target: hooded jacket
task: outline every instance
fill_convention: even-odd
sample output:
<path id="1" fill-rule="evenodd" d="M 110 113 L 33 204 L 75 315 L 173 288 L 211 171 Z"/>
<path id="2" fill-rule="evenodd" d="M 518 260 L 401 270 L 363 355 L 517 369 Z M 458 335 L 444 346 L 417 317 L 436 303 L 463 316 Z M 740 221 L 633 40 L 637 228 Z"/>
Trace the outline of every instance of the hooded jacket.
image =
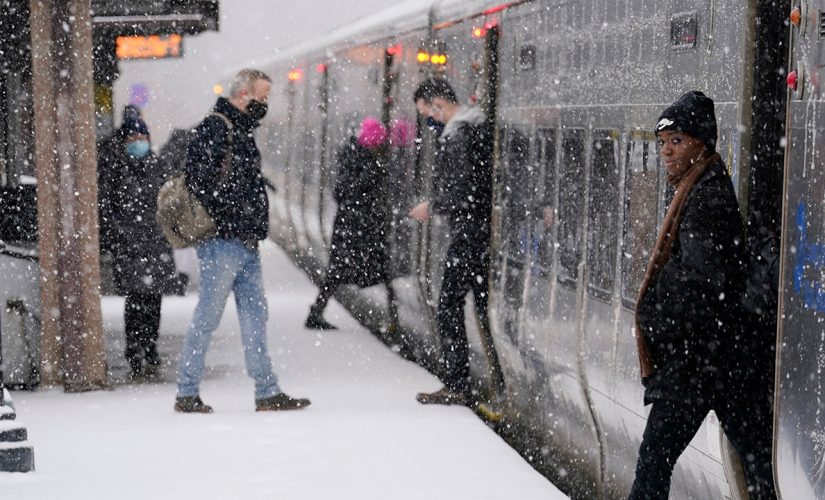
<path id="1" fill-rule="evenodd" d="M 714 391 L 723 390 L 730 380 L 728 376 L 736 367 L 732 365 L 743 345 L 741 324 L 742 312 L 739 300 L 744 286 L 745 231 L 731 180 L 722 161 L 709 166 L 693 188 L 687 199 L 677 238 L 671 251 L 671 256 L 647 291 L 638 307 L 639 326 L 652 355 L 654 373 L 645 379 L 645 404 L 660 399 L 689 402 L 707 398 Z"/>
<path id="2" fill-rule="evenodd" d="M 227 142 L 227 127 L 223 119 L 217 116 L 208 116 L 194 129 L 194 137 L 188 147 L 185 169 L 187 185 L 207 211 L 215 219 L 218 238 L 238 240 L 248 244 L 264 239 L 268 233 L 268 213 L 269 205 L 261 170 L 261 156 L 252 133 L 259 124 L 233 105 L 226 98 L 220 97 L 212 110 L 225 116 L 232 122 L 231 166 L 228 178 L 220 181 L 223 160 L 229 149 Z"/>
<path id="3" fill-rule="evenodd" d="M 430 207 L 433 213 L 445 216 L 449 221 L 452 238 L 475 238 L 486 241 L 490 233 L 490 214 L 492 207 L 492 132 L 484 114 L 479 108 L 462 106 L 445 126 L 439 140 L 434 173 L 434 194 Z"/>

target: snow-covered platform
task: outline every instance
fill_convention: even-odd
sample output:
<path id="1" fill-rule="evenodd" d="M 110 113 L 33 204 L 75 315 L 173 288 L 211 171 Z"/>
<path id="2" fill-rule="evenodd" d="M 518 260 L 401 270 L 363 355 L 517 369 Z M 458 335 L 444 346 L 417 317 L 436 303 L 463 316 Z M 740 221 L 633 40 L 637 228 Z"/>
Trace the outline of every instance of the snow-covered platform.
<path id="1" fill-rule="evenodd" d="M 60 388 L 14 394 L 18 417 L 25 420 L 30 442 L 37 450 L 37 471 L 29 474 L 0 473 L 0 498 L 29 499 L 57 498 L 66 499 L 287 499 L 418 500 L 491 499 L 548 500 L 568 498 L 537 472 L 467 408 L 422 406 L 414 400 L 415 392 L 440 388 L 436 377 L 388 350 L 333 301 L 325 316 L 341 330 L 317 333 L 301 326 L 316 290 L 276 246 L 268 243 L 262 247 L 269 308 L 269 346 L 283 389 L 292 395 L 311 398 L 313 405 L 302 411 L 255 413 L 252 381 L 245 374 L 233 299 L 211 344 L 201 396 L 216 412 L 209 415 L 184 415 L 173 412 L 175 364 L 196 299 L 195 295 L 164 298 L 161 333 L 164 368 L 159 381 L 135 383 L 127 381 L 123 349 L 122 298 L 104 297 L 104 319 L 107 331 L 107 354 L 114 390 L 66 395 Z"/>

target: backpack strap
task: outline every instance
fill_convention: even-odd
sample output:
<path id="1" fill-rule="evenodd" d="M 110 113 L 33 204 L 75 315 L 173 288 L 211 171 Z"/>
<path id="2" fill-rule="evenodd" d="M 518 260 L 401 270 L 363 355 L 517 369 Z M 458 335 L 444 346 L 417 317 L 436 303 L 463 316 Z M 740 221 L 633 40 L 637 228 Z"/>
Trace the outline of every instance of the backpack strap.
<path id="1" fill-rule="evenodd" d="M 228 179 L 231 172 L 232 144 L 233 130 L 233 125 L 230 119 L 222 113 L 213 111 L 208 113 L 207 117 L 212 116 L 218 117 L 223 120 L 227 128 L 227 149 L 223 159 L 219 178 L 221 182 L 225 182 Z"/>

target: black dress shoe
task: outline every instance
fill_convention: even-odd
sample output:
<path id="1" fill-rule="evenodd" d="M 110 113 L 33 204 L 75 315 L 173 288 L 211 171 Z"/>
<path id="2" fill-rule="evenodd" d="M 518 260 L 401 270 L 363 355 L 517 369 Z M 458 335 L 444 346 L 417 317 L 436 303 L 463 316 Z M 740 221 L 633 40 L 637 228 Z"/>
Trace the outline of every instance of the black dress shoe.
<path id="1" fill-rule="evenodd" d="M 336 330 L 337 327 L 329 323 L 320 315 L 310 314 L 307 318 L 305 322 L 305 327 L 309 329 L 322 330 Z"/>

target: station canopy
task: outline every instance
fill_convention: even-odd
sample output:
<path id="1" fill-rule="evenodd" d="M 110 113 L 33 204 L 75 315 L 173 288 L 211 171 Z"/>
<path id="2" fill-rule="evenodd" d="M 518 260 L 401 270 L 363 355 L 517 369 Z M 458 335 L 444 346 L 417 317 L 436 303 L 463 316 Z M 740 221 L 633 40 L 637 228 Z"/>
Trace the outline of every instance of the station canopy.
<path id="1" fill-rule="evenodd" d="M 195 34 L 205 31 L 217 31 L 219 24 L 219 0 L 91 0 L 93 28 L 97 31 L 106 31 L 118 36 L 125 35 Z"/>

